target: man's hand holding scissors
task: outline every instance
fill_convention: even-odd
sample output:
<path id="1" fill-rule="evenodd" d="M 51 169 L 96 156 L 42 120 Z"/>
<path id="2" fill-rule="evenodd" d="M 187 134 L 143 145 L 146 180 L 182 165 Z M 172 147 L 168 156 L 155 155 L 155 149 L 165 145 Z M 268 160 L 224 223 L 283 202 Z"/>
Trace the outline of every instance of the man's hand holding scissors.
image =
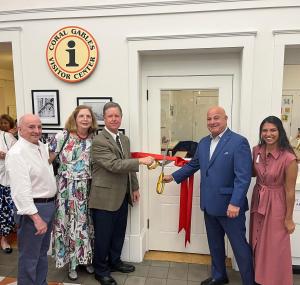
<path id="1" fill-rule="evenodd" d="M 173 181 L 174 179 L 172 175 L 164 175 L 163 180 L 164 183 L 169 183 Z"/>

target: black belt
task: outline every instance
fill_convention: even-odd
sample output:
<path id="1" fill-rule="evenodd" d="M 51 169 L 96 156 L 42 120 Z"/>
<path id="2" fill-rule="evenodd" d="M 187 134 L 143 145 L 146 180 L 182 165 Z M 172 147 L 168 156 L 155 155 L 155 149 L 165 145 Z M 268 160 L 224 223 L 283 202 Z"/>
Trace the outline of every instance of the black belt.
<path id="1" fill-rule="evenodd" d="M 46 198 L 35 198 L 33 199 L 34 203 L 47 203 L 55 201 L 56 197 L 55 195 L 54 197 Z"/>

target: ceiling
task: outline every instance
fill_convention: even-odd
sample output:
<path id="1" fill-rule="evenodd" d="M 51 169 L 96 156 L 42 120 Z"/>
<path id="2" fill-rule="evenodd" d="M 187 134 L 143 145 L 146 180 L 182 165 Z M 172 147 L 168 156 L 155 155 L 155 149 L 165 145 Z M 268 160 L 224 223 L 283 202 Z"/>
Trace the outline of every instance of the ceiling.
<path id="1" fill-rule="evenodd" d="M 10 42 L 0 42 L 0 69 L 3 70 L 8 70 L 12 71 L 13 69 L 12 49 L 12 46 Z"/>

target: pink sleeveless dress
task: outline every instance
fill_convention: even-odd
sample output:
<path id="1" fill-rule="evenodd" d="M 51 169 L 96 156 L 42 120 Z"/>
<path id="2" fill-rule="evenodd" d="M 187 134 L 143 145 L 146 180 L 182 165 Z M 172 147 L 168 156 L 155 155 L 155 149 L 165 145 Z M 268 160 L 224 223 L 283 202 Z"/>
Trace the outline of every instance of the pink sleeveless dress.
<path id="1" fill-rule="evenodd" d="M 251 205 L 250 230 L 250 243 L 252 247 L 254 259 L 255 281 L 262 285 L 293 285 L 290 237 L 284 226 L 284 222 L 286 211 L 285 186 L 285 172 L 291 161 L 296 159 L 295 155 L 287 151 L 274 151 L 266 156 L 265 146 L 256 146 L 253 150 L 253 167 L 255 176 L 257 177 L 256 184 L 253 191 Z"/>

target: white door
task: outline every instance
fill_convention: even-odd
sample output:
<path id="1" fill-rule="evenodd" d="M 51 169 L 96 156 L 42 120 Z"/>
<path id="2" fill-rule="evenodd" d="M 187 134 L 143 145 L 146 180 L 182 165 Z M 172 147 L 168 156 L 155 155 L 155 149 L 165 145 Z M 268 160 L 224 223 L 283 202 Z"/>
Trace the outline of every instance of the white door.
<path id="1" fill-rule="evenodd" d="M 281 115 L 282 122 L 288 137 L 289 138 L 293 138 L 297 135 L 298 131 L 298 129 L 300 126 L 300 113 L 298 107 L 299 109 L 300 103 L 300 90 L 295 89 L 293 90 L 283 90 L 282 98 Z"/>
<path id="2" fill-rule="evenodd" d="M 227 113 L 229 126 L 231 126 L 231 110 L 233 94 L 232 93 L 232 76 L 200 76 L 148 77 L 148 99 L 147 103 L 148 113 L 148 140 L 149 152 L 156 153 L 161 153 L 163 139 L 171 139 L 171 146 L 182 140 L 193 140 L 198 142 L 200 138 L 194 139 L 196 133 L 200 136 L 207 135 L 206 124 L 206 113 L 208 108 L 217 104 L 224 107 Z M 200 182 L 199 176 L 199 172 L 195 173 L 194 182 L 191 234 L 191 243 L 185 247 L 185 232 L 178 233 L 179 208 L 180 194 L 180 186 L 175 183 L 166 184 L 164 193 L 159 195 L 155 192 L 157 180 L 161 170 L 159 166 L 157 169 L 148 172 L 149 178 L 149 250 L 156 250 L 195 253 L 209 254 L 208 246 L 203 214 L 200 208 L 199 186 Z M 165 166 L 165 174 L 169 174 L 173 172 L 177 169 L 172 163 Z M 213 92 L 213 95 L 206 95 Z"/>

